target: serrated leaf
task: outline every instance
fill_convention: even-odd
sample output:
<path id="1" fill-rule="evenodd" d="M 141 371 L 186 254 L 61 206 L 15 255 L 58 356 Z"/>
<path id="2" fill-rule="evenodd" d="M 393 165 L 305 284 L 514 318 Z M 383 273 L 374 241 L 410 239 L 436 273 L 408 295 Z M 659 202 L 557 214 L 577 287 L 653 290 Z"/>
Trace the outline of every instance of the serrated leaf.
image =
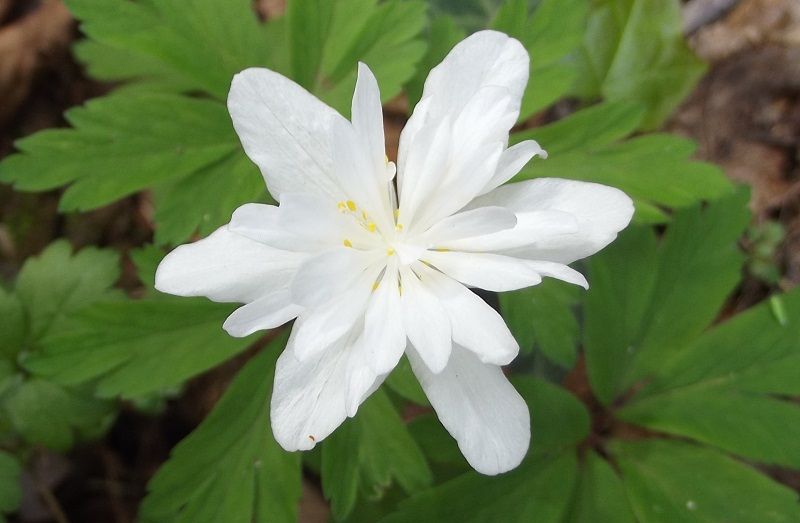
<path id="1" fill-rule="evenodd" d="M 530 1 L 526 0 L 507 0 L 498 11 L 492 23 L 492 27 L 519 39 L 527 49 L 531 57 L 530 79 L 526 88 L 522 103 L 520 114 L 521 121 L 568 94 L 572 87 L 577 75 L 576 67 L 569 58 L 581 43 L 590 5 L 584 0 L 544 0 L 538 3 L 533 13 L 529 14 Z"/>
<path id="2" fill-rule="evenodd" d="M 412 108 L 418 103 L 422 95 L 425 81 L 431 69 L 440 63 L 453 47 L 465 37 L 465 31 L 457 25 L 454 19 L 446 15 L 438 15 L 431 19 L 427 32 L 427 51 L 417 65 L 416 72 L 405 86 L 408 99 L 408 105 Z"/>
<path id="3" fill-rule="evenodd" d="M 0 401 L 2 405 L 1 413 L 8 418 L 15 432 L 30 444 L 39 444 L 58 451 L 67 451 L 78 439 L 90 439 L 98 437 L 109 427 L 115 416 L 115 407 L 113 403 L 97 400 L 88 389 L 66 388 L 38 377 L 23 381 L 4 391 Z"/>
<path id="4" fill-rule="evenodd" d="M 564 520 L 570 523 L 593 523 L 598 522 L 635 523 L 635 519 L 627 500 L 624 486 L 620 478 L 608 462 L 593 451 L 589 451 L 585 456 L 580 468 L 580 475 L 569 517 Z"/>
<path id="5" fill-rule="evenodd" d="M 620 419 L 658 431 L 688 437 L 762 463 L 783 465 L 796 469 L 800 468 L 800 406 L 786 401 L 742 392 L 726 387 L 701 387 L 696 386 L 677 390 L 637 401 L 617 412 Z"/>
<path id="6" fill-rule="evenodd" d="M 634 131 L 642 116 L 641 106 L 628 102 L 606 103 L 583 110 L 552 124 L 511 135 L 513 143 L 528 139 L 536 139 L 550 154 L 547 160 L 530 162 L 512 181 L 544 177 L 554 177 L 590 181 L 613 186 L 621 189 L 634 199 L 637 208 L 636 221 L 647 223 L 668 221 L 666 215 L 658 209 L 659 205 L 674 208 L 686 207 L 702 200 L 718 198 L 730 191 L 731 185 L 720 169 L 712 165 L 691 160 L 696 148 L 693 142 L 680 137 L 664 134 L 653 134 L 620 141 Z"/>
<path id="7" fill-rule="evenodd" d="M 795 404 L 766 394 L 788 394 L 797 389 L 797 367 L 791 365 L 800 350 L 800 291 L 795 291 L 783 297 L 789 313 L 783 326 L 769 312 L 769 306 L 765 303 L 737 316 L 702 336 L 656 369 L 647 385 L 617 414 L 624 420 L 659 431 L 692 438 L 759 462 L 800 468 L 800 408 Z"/>
<path id="8" fill-rule="evenodd" d="M 183 177 L 219 162 L 230 155 L 237 154 L 240 148 L 224 106 L 208 100 L 192 99 L 175 95 L 134 93 L 109 96 L 88 102 L 85 106 L 68 111 L 66 117 L 75 129 L 46 130 L 17 142 L 20 153 L 9 157 L 0 166 L 0 180 L 14 183 L 17 190 L 43 190 L 70 184 L 60 203 L 61 210 L 88 210 L 105 204 L 160 182 Z"/>
<path id="9" fill-rule="evenodd" d="M 572 493 L 577 473 L 577 462 L 574 446 L 588 435 L 590 426 L 588 413 L 580 401 L 564 389 L 548 382 L 528 377 L 513 380 L 514 385 L 526 401 L 532 414 L 532 441 L 528 455 L 518 468 L 500 476 L 489 477 L 470 471 L 433 488 L 413 496 L 401 504 L 399 510 L 384 520 L 387 522 L 416 521 L 512 521 L 556 522 L 561 521 Z M 415 428 L 415 435 L 428 433 L 434 437 L 425 443 L 425 450 L 432 453 L 431 460 L 441 459 L 440 451 L 451 457 L 457 450 L 443 444 L 440 434 L 426 426 L 432 418 Z M 447 462 L 458 464 L 454 459 Z"/>
<path id="10" fill-rule="evenodd" d="M 109 288 L 118 280 L 120 272 L 118 253 L 93 248 L 85 248 L 73 255 L 71 246 L 63 239 L 50 244 L 38 257 L 28 259 L 19 274 L 15 284 L 15 293 L 26 312 L 28 331 L 27 337 L 30 343 L 35 343 L 48 333 L 58 329 L 66 316 L 79 310 L 98 300 L 115 298 L 121 294 Z"/>
<path id="11" fill-rule="evenodd" d="M 617 442 L 610 448 L 622 473 L 629 500 L 638 520 L 643 523 L 655 523 L 728 521 L 740 523 L 788 523 L 800 520 L 800 506 L 797 502 L 797 494 L 790 489 L 773 481 L 755 470 L 714 451 L 676 441 L 651 439 L 634 442 Z"/>
<path id="12" fill-rule="evenodd" d="M 200 90 L 221 100 L 226 98 L 231 79 L 235 73 L 252 66 L 268 66 L 264 28 L 260 25 L 248 1 L 196 0 L 153 0 L 145 2 L 132 2 L 125 0 L 68 0 L 67 4 L 71 11 L 81 22 L 81 30 L 94 41 L 109 49 L 104 53 L 95 46 L 88 52 L 84 51 L 81 56 L 87 60 L 90 72 L 104 80 L 124 80 L 141 79 L 176 85 L 186 90 Z M 121 63 L 120 58 L 129 58 Z"/>
<path id="13" fill-rule="evenodd" d="M 513 292 L 502 293 L 499 296 L 503 317 L 520 345 L 522 353 L 529 352 L 536 346 L 548 359 L 565 368 L 572 368 L 576 362 L 579 333 L 579 327 L 573 308 L 578 300 L 575 287 L 556 280 L 548 280 L 537 286 Z"/>
<path id="14" fill-rule="evenodd" d="M 368 497 L 381 497 L 385 489 L 395 480 L 407 493 L 414 493 L 429 485 L 432 480 L 430 471 L 422 453 L 385 393 L 379 390 L 359 408 L 357 416 L 345 422 L 322 446 L 322 479 L 324 494 L 331 500 L 333 513 L 337 519 L 344 519 L 354 508 L 358 492 L 365 491 Z"/>
<path id="15" fill-rule="evenodd" d="M 21 468 L 16 458 L 5 452 L 0 451 L 0 521 L 5 521 L 3 514 L 7 514 L 16 510 L 20 504 L 22 496 L 21 481 Z"/>
<path id="16" fill-rule="evenodd" d="M 264 348 L 237 376 L 213 411 L 196 430 L 174 448 L 169 459 L 148 484 L 148 494 L 139 510 L 142 522 L 249 523 L 253 521 L 294 522 L 297 517 L 297 506 L 301 493 L 301 475 L 299 454 L 284 452 L 273 439 L 269 423 L 269 406 L 275 362 L 286 341 L 284 336 Z"/>
<path id="17" fill-rule="evenodd" d="M 416 495 L 401 503 L 398 511 L 383 519 L 381 523 L 396 523 L 413 521 L 468 522 L 523 521 L 537 523 L 560 523 L 567 508 L 577 476 L 577 459 L 573 449 L 554 456 L 542 455 L 529 459 L 516 469 L 504 475 L 493 477 L 481 476 L 473 471 Z"/>
<path id="18" fill-rule="evenodd" d="M 615 243 L 591 260 L 590 280 L 593 284 L 586 297 L 584 338 L 589 378 L 595 393 L 602 402 L 608 404 L 620 393 L 650 373 L 682 347 L 698 336 L 718 314 L 723 303 L 738 282 L 744 258 L 737 246 L 737 241 L 750 219 L 746 207 L 747 191 L 740 191 L 703 208 L 697 206 L 677 213 L 661 245 L 657 247 L 653 232 L 648 229 L 634 228 L 624 233 Z"/>
<path id="19" fill-rule="evenodd" d="M 579 95 L 588 98 L 604 97 L 609 100 L 637 100 L 648 108 L 641 127 L 651 129 L 658 127 L 691 90 L 705 71 L 705 66 L 689 49 L 683 37 L 679 0 L 601 0 L 593 3 L 582 51 L 577 62 L 580 73 L 576 88 Z"/>
<path id="20" fill-rule="evenodd" d="M 181 178 L 169 180 L 154 189 L 156 208 L 155 217 L 157 225 L 154 241 L 157 245 L 177 244 L 195 233 L 205 237 L 221 225 L 230 221 L 232 211 L 241 205 L 254 202 L 273 202 L 255 165 L 244 154 L 231 154 L 217 162 Z"/>
<path id="21" fill-rule="evenodd" d="M 103 397 L 121 396 L 131 398 L 173 387 L 229 358 L 248 347 L 256 337 L 232 338 L 222 330 L 222 320 L 236 307 L 212 302 L 202 299 L 160 298 L 97 304 L 73 316 L 59 332 L 43 341 L 43 351 L 24 361 L 25 367 L 40 375 L 64 384 L 95 383 L 97 394 Z"/>
<path id="22" fill-rule="evenodd" d="M 425 3 L 417 1 L 390 0 L 379 4 L 376 0 L 342 0 L 338 2 L 315 0 L 293 0 L 287 12 L 288 35 L 292 70 L 297 80 L 320 98 L 345 115 L 349 115 L 351 98 L 356 77 L 357 61 L 365 62 L 372 70 L 378 80 L 383 102 L 399 94 L 402 85 L 415 73 L 415 65 L 424 55 L 426 46 L 419 36 L 425 24 Z"/>

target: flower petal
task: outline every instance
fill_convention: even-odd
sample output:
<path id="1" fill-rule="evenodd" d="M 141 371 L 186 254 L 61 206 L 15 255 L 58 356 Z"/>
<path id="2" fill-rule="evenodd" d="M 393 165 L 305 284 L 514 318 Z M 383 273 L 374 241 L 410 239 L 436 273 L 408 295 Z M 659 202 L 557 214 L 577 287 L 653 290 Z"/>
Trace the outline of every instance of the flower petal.
<path id="1" fill-rule="evenodd" d="M 528 80 L 529 64 L 530 60 L 527 52 L 520 42 L 500 32 L 488 30 L 475 33 L 455 46 L 440 64 L 432 69 L 425 83 L 422 99 L 432 97 L 427 117 L 437 120 L 445 115 L 449 115 L 454 118 L 466 106 L 469 101 L 483 86 L 494 86 L 506 88 L 511 98 L 511 102 L 518 112 L 524 90 Z"/>
<path id="2" fill-rule="evenodd" d="M 306 192 L 328 195 L 335 201 L 340 199 L 341 191 L 332 177 L 332 151 L 330 130 L 333 121 L 344 120 L 342 116 L 294 82 L 279 74 L 264 68 L 251 68 L 243 71 L 234 77 L 228 99 L 228 107 L 237 133 L 247 154 L 260 169 L 270 192 L 277 201 L 284 192 Z"/>
<path id="3" fill-rule="evenodd" d="M 448 316 L 442 305 L 436 297 L 409 267 L 402 267 L 401 272 L 401 280 L 402 290 L 401 303 L 404 327 L 409 340 L 415 347 L 425 365 L 434 373 L 440 372 L 446 365 L 452 348 L 451 327 Z"/>
<path id="4" fill-rule="evenodd" d="M 451 323 L 453 342 L 475 353 L 482 362 L 503 365 L 510 363 L 518 354 L 519 346 L 500 315 L 481 298 L 461 284 L 444 274 L 420 264 L 415 269 L 419 271 L 446 310 Z"/>
<path id="5" fill-rule="evenodd" d="M 413 348 L 407 351 L 414 371 L 441 422 L 456 440 L 462 453 L 473 468 L 482 474 L 495 475 L 512 469 L 519 465 L 527 452 L 530 440 L 530 417 L 526 403 L 505 377 L 500 367 L 482 362 L 471 352 L 456 345 L 444 370 L 438 375 L 430 371 Z"/>
<path id="6" fill-rule="evenodd" d="M 422 259 L 452 278 L 470 286 L 497 292 L 503 292 L 531 286 L 541 283 L 541 275 L 530 265 L 529 261 L 500 255 L 486 253 L 444 252 L 428 251 Z"/>
<path id="7" fill-rule="evenodd" d="M 495 172 L 491 180 L 486 184 L 480 194 L 484 194 L 507 182 L 511 179 L 535 156 L 545 159 L 548 157 L 547 153 L 535 140 L 526 140 L 515 145 L 507 149 L 502 153 Z"/>
<path id="8" fill-rule="evenodd" d="M 512 228 L 516 225 L 517 219 L 514 213 L 502 207 L 483 207 L 462 212 L 445 218 L 437 223 L 416 239 L 417 243 L 431 247 L 436 247 L 457 240 L 462 240 L 486 235 Z"/>
<path id="9" fill-rule="evenodd" d="M 292 304 L 290 292 L 285 289 L 267 295 L 237 309 L 224 321 L 223 328 L 233 337 L 245 337 L 257 331 L 272 329 L 284 324 L 294 318 L 302 311 L 302 307 Z"/>
<path id="10" fill-rule="evenodd" d="M 386 177 L 380 180 L 386 184 L 393 176 L 393 170 L 388 167 L 386 157 L 382 106 L 378 84 L 374 75 L 366 64 L 359 62 L 358 67 L 358 75 L 352 103 L 351 119 L 353 127 L 370 161 L 372 171 L 376 174 L 384 173 Z"/>
<path id="11" fill-rule="evenodd" d="M 363 273 L 370 265 L 376 261 L 376 254 L 371 251 L 363 251 L 342 246 L 333 248 L 306 260 L 298 269 L 291 286 L 292 296 L 294 303 L 307 307 L 313 308 L 340 297 L 355 285 L 357 280 L 363 277 Z M 374 282 L 377 272 L 365 287 L 369 289 Z"/>
<path id="12" fill-rule="evenodd" d="M 356 323 L 362 319 L 375 281 L 382 267 L 377 264 L 362 271 L 350 284 L 348 289 L 324 302 L 312 303 L 300 313 L 293 329 L 288 345 L 292 347 L 297 358 L 303 360 L 326 349 L 353 328 Z"/>
<path id="13" fill-rule="evenodd" d="M 407 341 L 405 330 L 403 326 L 400 296 L 398 286 L 399 281 L 396 266 L 389 266 L 382 280 L 372 294 L 366 309 L 364 322 L 363 343 L 367 352 L 367 357 L 372 369 L 377 373 L 384 374 L 389 372 L 396 366 L 406 347 Z"/>
<path id="14" fill-rule="evenodd" d="M 250 302 L 275 291 L 287 288 L 299 266 L 306 258 L 305 254 L 279 250 L 231 232 L 224 225 L 206 238 L 193 243 L 180 246 L 167 255 L 159 265 L 156 274 L 156 289 L 162 292 L 182 296 L 205 296 L 215 301 L 226 302 Z"/>
<path id="15" fill-rule="evenodd" d="M 340 425 L 348 415 L 348 395 L 357 398 L 356 403 L 363 402 L 383 378 L 370 371 L 368 363 L 353 342 L 357 335 L 354 331 L 326 350 L 304 360 L 299 359 L 288 345 L 277 362 L 271 404 L 271 424 L 276 441 L 287 451 L 311 449 Z"/>
<path id="16" fill-rule="evenodd" d="M 593 254 L 607 245 L 616 238 L 618 232 L 628 225 L 632 217 L 634 209 L 631 199 L 618 189 L 594 183 L 548 178 L 542 178 L 502 186 L 471 202 L 470 208 L 491 205 L 506 207 L 518 215 L 518 227 L 526 222 L 525 215 L 531 213 L 540 213 L 548 210 L 571 215 L 576 225 L 574 231 L 553 230 L 553 234 L 535 235 L 527 245 L 520 241 L 513 249 L 507 245 L 497 245 L 508 254 L 532 259 L 552 261 L 566 264 Z"/>

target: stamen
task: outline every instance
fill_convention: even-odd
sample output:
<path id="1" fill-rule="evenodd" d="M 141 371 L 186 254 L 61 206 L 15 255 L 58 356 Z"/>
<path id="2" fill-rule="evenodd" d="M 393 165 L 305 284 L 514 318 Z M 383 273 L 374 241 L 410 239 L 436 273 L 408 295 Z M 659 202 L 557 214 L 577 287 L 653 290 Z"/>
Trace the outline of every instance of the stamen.
<path id="1" fill-rule="evenodd" d="M 403 229 L 403 224 L 399 223 L 397 225 L 396 223 L 395 229 L 398 231 L 402 231 Z"/>
<path id="2" fill-rule="evenodd" d="M 375 281 L 373 284 L 372 289 L 372 291 L 376 291 L 379 287 L 380 283 L 379 281 Z"/>
<path id="3" fill-rule="evenodd" d="M 350 200 L 346 201 L 347 208 L 352 212 L 356 210 L 357 207 L 354 201 Z"/>
<path id="4" fill-rule="evenodd" d="M 393 256 L 395 254 L 395 250 L 392 248 L 390 248 L 386 251 L 388 256 Z"/>
<path id="5" fill-rule="evenodd" d="M 367 225 L 367 229 L 370 233 L 374 233 L 376 230 L 376 224 L 373 222 L 369 222 Z"/>
<path id="6" fill-rule="evenodd" d="M 352 246 L 352 242 L 348 239 L 344 239 L 343 242 L 343 246 L 351 248 Z"/>
<path id="7" fill-rule="evenodd" d="M 345 212 L 347 207 L 344 201 L 341 201 L 337 203 L 337 207 L 341 212 Z"/>

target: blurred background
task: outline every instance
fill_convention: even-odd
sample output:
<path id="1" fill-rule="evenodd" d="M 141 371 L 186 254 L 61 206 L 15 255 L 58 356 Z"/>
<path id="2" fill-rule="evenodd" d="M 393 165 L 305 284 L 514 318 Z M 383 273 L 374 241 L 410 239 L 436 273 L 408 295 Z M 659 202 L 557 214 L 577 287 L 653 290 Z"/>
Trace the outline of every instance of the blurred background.
<path id="1" fill-rule="evenodd" d="M 689 97 L 669 119 L 665 129 L 691 138 L 699 144 L 697 157 L 721 165 L 729 178 L 751 186 L 755 225 L 743 240 L 758 278 L 746 280 L 735 308 L 744 308 L 762 299 L 766 292 L 765 281 L 787 289 L 800 283 L 800 0 L 697 0 L 683 4 L 684 28 L 692 49 L 710 68 Z M 148 479 L 166 459 L 170 449 L 206 416 L 248 354 L 243 355 L 190 382 L 184 394 L 166 405 L 157 416 L 143 415 L 140 409 L 124 409 L 104 440 L 79 447 L 65 457 L 42 449 L 35 457 L 33 470 L 24 476 L 23 500 L 18 521 L 68 521 L 97 521 L 122 523 L 133 521 Z M 76 23 L 60 0 L 0 0 L 0 158 L 12 153 L 16 139 L 46 128 L 64 126 L 63 111 L 114 88 L 89 78 L 71 54 L 71 46 L 80 36 Z M 151 240 L 153 233 L 153 205 L 149 193 L 140 193 L 91 212 L 58 214 L 59 193 L 22 193 L 0 184 L 0 278 L 12 280 L 24 261 L 58 238 L 67 238 L 74 247 L 93 245 L 113 248 L 124 253 Z M 492 2 L 453 2 L 435 2 L 432 8 L 445 10 L 460 18 L 464 25 L 479 24 L 493 7 Z M 306 481 L 300 512 L 301 521 L 325 521 L 328 508 L 316 483 Z M 387 139 L 393 147 L 404 122 L 405 105 L 402 99 L 387 104 Z M 281 0 L 260 0 L 252 6 L 264 20 L 279 15 L 285 7 Z M 125 262 L 120 287 L 136 292 L 137 282 L 132 264 Z M 785 483 L 800 490 L 800 475 L 774 472 Z M 565 99 L 553 111 L 565 115 L 573 105 Z"/>

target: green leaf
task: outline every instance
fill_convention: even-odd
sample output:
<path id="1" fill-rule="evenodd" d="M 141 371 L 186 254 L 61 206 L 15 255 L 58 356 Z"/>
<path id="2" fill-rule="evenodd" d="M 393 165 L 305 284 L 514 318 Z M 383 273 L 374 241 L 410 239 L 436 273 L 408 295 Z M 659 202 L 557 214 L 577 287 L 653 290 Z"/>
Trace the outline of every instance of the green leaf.
<path id="1" fill-rule="evenodd" d="M 697 206 L 677 213 L 660 247 L 651 230 L 634 228 L 622 234 L 619 239 L 601 254 L 593 257 L 590 264 L 592 287 L 587 294 L 584 337 L 589 377 L 594 391 L 602 402 L 607 404 L 636 381 L 652 373 L 665 361 L 700 334 L 718 314 L 724 302 L 739 281 L 743 257 L 737 246 L 737 241 L 749 220 L 746 191 L 740 191 L 703 208 Z"/>
<path id="2" fill-rule="evenodd" d="M 573 449 L 555 456 L 541 455 L 525 461 L 520 467 L 504 475 L 493 477 L 484 476 L 471 472 L 416 495 L 401 503 L 398 511 L 384 519 L 382 523 L 396 523 L 413 521 L 466 522 L 523 521 L 537 523 L 560 522 L 567 508 L 577 477 L 577 459 Z"/>
<path id="3" fill-rule="evenodd" d="M 530 80 L 526 88 L 521 108 L 520 121 L 525 120 L 534 113 L 545 108 L 569 93 L 576 79 L 577 71 L 571 57 L 580 45 L 584 34 L 590 4 L 584 0 L 542 0 L 529 17 L 529 0 L 508 0 L 498 11 L 492 24 L 494 28 L 519 39 L 527 49 L 531 57 Z"/>
<path id="4" fill-rule="evenodd" d="M 548 280 L 537 286 L 513 292 L 501 293 L 499 297 L 503 316 L 519 344 L 523 353 L 531 351 L 535 345 L 548 359 L 565 368 L 572 368 L 576 362 L 579 333 L 579 326 L 573 310 L 578 296 L 575 287 L 556 280 Z"/>
<path id="5" fill-rule="evenodd" d="M 21 482 L 21 468 L 16 458 L 5 452 L 0 451 L 0 521 L 4 521 L 3 513 L 7 514 L 16 510 L 20 503 L 22 495 Z"/>
<path id="6" fill-rule="evenodd" d="M 233 75 L 248 67 L 269 65 L 264 26 L 260 26 L 249 2 L 237 0 L 151 0 L 143 2 L 132 2 L 125 0 L 67 0 L 71 12 L 81 21 L 81 31 L 97 44 L 79 54 L 87 62 L 91 73 L 101 80 L 123 80 L 140 79 L 175 85 L 186 91 L 200 90 L 222 100 L 226 98 Z"/>
<path id="7" fill-rule="evenodd" d="M 60 451 L 67 451 L 76 440 L 97 438 L 109 427 L 115 416 L 115 409 L 112 403 L 97 400 L 87 389 L 68 389 L 42 379 L 34 378 L 23 381 L 5 391 L 0 399 L 2 413 L 8 418 L 15 432 L 30 444 L 40 444 L 52 449 Z"/>
<path id="8" fill-rule="evenodd" d="M 471 471 L 426 491 L 416 494 L 400 505 L 400 510 L 387 518 L 385 522 L 416 521 L 509 521 L 560 522 L 567 507 L 577 475 L 577 463 L 574 446 L 588 435 L 590 426 L 588 413 L 580 401 L 567 391 L 549 382 L 528 377 L 513 380 L 514 385 L 526 401 L 532 414 L 532 441 L 528 456 L 517 469 L 496 477 L 487 477 Z M 435 437 L 426 439 L 426 450 L 433 460 L 441 459 L 440 452 L 452 457 L 454 446 L 444 445 L 440 435 L 430 429 L 429 422 L 411 424 L 416 434 L 427 434 Z"/>
<path id="9" fill-rule="evenodd" d="M 790 402 L 741 392 L 723 387 L 691 387 L 673 391 L 637 401 L 618 412 L 620 419 L 658 431 L 688 437 L 765 464 L 776 464 L 800 469 L 800 407 Z"/>
<path id="10" fill-rule="evenodd" d="M 240 148 L 224 106 L 215 102 L 164 94 L 132 94 L 114 95 L 91 101 L 85 106 L 68 111 L 66 117 L 75 129 L 46 130 L 17 142 L 20 153 L 9 157 L 0 166 L 0 180 L 14 183 L 18 190 L 44 190 L 70 184 L 59 205 L 62 211 L 86 210 L 98 207 L 157 183 L 186 176 L 217 163 L 231 155 L 239 153 Z"/>
<path id="11" fill-rule="evenodd" d="M 798 367 L 796 363 L 800 344 L 800 289 L 782 297 L 788 311 L 786 324 L 782 325 L 771 315 L 769 305 L 765 303 L 737 316 L 705 334 L 660 366 L 645 387 L 617 414 L 624 420 L 659 431 L 689 437 L 760 462 L 800 468 L 800 409 L 796 404 L 775 398 L 767 394 L 793 394 L 797 389 Z"/>
<path id="12" fill-rule="evenodd" d="M 690 160 L 696 149 L 694 142 L 679 137 L 665 134 L 652 134 L 625 141 L 619 141 L 634 131 L 642 115 L 639 105 L 627 102 L 601 104 L 578 112 L 553 124 L 512 135 L 512 141 L 517 142 L 526 139 L 535 139 L 549 152 L 548 159 L 531 162 L 515 177 L 514 181 L 543 177 L 555 177 L 596 182 L 620 188 L 634 199 L 637 209 L 636 220 L 647 223 L 667 221 L 667 217 L 657 207 L 685 207 L 702 200 L 717 198 L 730 191 L 731 185 L 717 166 Z"/>
<path id="13" fill-rule="evenodd" d="M 643 523 L 703 522 L 772 523 L 788 523 L 800 520 L 800 506 L 797 502 L 797 494 L 790 489 L 773 481 L 755 470 L 714 451 L 681 442 L 651 439 L 637 442 L 615 443 L 611 449 L 622 473 L 629 500 L 638 520 Z"/>
<path id="14" fill-rule="evenodd" d="M 419 37 L 425 23 L 425 3 L 417 1 L 391 0 L 379 3 L 375 0 L 342 0 L 337 3 L 320 0 L 293 0 L 287 12 L 288 34 L 292 70 L 296 80 L 344 115 L 348 115 L 359 61 L 366 62 L 378 80 L 383 102 L 398 95 L 403 84 L 414 74 L 416 64 L 425 53 L 425 44 Z"/>
<path id="15" fill-rule="evenodd" d="M 155 188 L 155 201 L 156 205 L 155 218 L 157 225 L 154 241 L 159 245 L 180 243 L 195 232 L 201 236 L 206 236 L 222 225 L 230 221 L 233 209 L 250 202 L 265 202 L 274 203 L 266 189 L 263 179 L 257 169 L 244 154 L 231 154 L 216 163 L 207 166 L 185 177 L 169 180 Z"/>
<path id="16" fill-rule="evenodd" d="M 7 291 L 0 287 L 0 318 L 3 318 L 3 328 L 0 332 L 0 361 L 5 358 L 12 362 L 22 347 L 25 339 L 26 329 L 26 324 L 24 312 L 22 305 L 17 296 Z"/>
<path id="17" fill-rule="evenodd" d="M 44 340 L 42 353 L 33 355 L 24 362 L 26 368 L 40 375 L 64 384 L 95 382 L 97 394 L 103 397 L 121 396 L 131 398 L 173 387 L 231 357 L 249 346 L 256 337 L 236 338 L 228 336 L 222 329 L 222 322 L 235 306 L 214 303 L 203 299 L 161 298 L 98 304 L 75 315 L 62 330 Z"/>
<path id="18" fill-rule="evenodd" d="M 359 408 L 357 416 L 347 421 L 325 441 L 322 447 L 322 483 L 326 497 L 330 499 L 333 513 L 337 519 L 344 519 L 354 508 L 359 490 L 365 491 L 369 497 L 381 497 L 394 479 L 407 493 L 414 493 L 429 485 L 432 480 L 430 471 L 422 453 L 385 393 L 379 390 Z"/>
<path id="19" fill-rule="evenodd" d="M 671 390 L 692 385 L 726 385 L 746 391 L 770 394 L 799 394 L 797 374 L 793 372 L 797 368 L 800 331 L 800 288 L 779 296 L 785 307 L 788 321 L 782 325 L 773 314 L 768 300 L 739 314 L 712 329 L 692 343 L 675 352 L 658 371 L 652 374 L 648 383 L 635 397 L 640 399 Z"/>
<path id="20" fill-rule="evenodd" d="M 285 343 L 285 335 L 264 348 L 237 376 L 213 411 L 196 430 L 174 448 L 170 458 L 149 483 L 147 496 L 139 510 L 142 522 L 247 523 L 254 521 L 295 522 L 297 517 L 297 506 L 301 493 L 301 475 L 299 454 L 284 452 L 273 439 L 269 424 L 269 407 L 275 362 Z"/>
<path id="21" fill-rule="evenodd" d="M 683 37 L 679 0 L 600 0 L 593 3 L 583 47 L 577 63 L 580 72 L 577 87 L 578 95 L 587 98 L 603 97 L 609 100 L 635 100 L 644 104 L 648 111 L 641 125 L 650 129 L 658 127 L 691 90 L 705 71 L 705 66 L 689 49 Z"/>
<path id="22" fill-rule="evenodd" d="M 570 523 L 592 523 L 605 521 L 619 523 L 635 523 L 635 519 L 628 503 L 623 483 L 609 463 L 591 450 L 585 456 L 580 469 L 580 475 L 570 514 L 566 520 Z"/>
<path id="23" fill-rule="evenodd" d="M 465 31 L 457 25 L 454 19 L 446 15 L 438 15 L 431 20 L 427 33 L 427 51 L 423 57 L 417 65 L 416 72 L 406 85 L 406 91 L 408 98 L 408 105 L 413 108 L 419 101 L 422 95 L 425 81 L 431 69 L 440 63 L 453 47 L 465 37 Z"/>
<path id="24" fill-rule="evenodd" d="M 407 358 L 404 356 L 390 373 L 385 382 L 390 389 L 401 397 L 418 405 L 428 406 L 429 402 L 422 388 L 412 370 Z"/>
<path id="25" fill-rule="evenodd" d="M 16 295 L 26 311 L 29 341 L 35 343 L 48 333 L 57 330 L 68 314 L 73 313 L 101 299 L 109 299 L 120 295 L 110 288 L 120 276 L 119 256 L 115 252 L 91 248 L 86 248 L 73 255 L 71 246 L 64 240 L 59 240 L 48 246 L 39 256 L 27 260 L 19 274 L 15 286 Z"/>

